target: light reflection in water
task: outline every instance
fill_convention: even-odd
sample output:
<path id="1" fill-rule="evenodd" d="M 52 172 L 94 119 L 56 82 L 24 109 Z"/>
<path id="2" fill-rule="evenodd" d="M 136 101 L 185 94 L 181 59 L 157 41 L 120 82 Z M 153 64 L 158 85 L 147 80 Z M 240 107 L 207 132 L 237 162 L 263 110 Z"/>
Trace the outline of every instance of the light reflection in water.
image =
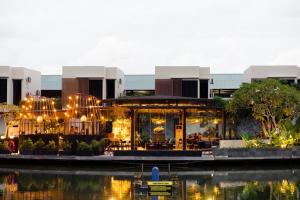
<path id="1" fill-rule="evenodd" d="M 150 200 L 146 191 L 142 191 L 134 185 L 135 180 L 133 175 L 129 173 L 125 176 L 112 172 L 111 175 L 102 175 L 80 174 L 69 172 L 56 174 L 52 172 L 48 173 L 38 172 L 40 173 L 31 173 L 30 171 L 18 170 L 13 171 L 11 170 L 6 171 L 1 168 L 0 177 L 0 199 L 34 200 L 41 199 L 64 199 L 68 200 L 83 199 L 92 200 L 96 199 L 113 200 L 129 199 L 140 200 Z M 291 172 L 285 170 L 284 173 L 279 171 L 272 172 L 264 171 L 259 174 L 258 178 L 252 175 L 257 173 L 244 171 L 245 175 L 221 173 L 213 176 L 209 175 L 199 175 L 179 176 L 179 180 L 174 181 L 173 195 L 170 197 L 160 197 L 159 200 L 175 200 L 179 199 L 194 200 L 219 200 L 231 199 L 235 200 L 276 199 L 299 199 L 300 177 L 300 169 L 298 173 Z M 143 180 L 148 180 L 151 178 L 146 176 Z M 166 180 L 170 178 L 166 176 L 162 178 Z"/>

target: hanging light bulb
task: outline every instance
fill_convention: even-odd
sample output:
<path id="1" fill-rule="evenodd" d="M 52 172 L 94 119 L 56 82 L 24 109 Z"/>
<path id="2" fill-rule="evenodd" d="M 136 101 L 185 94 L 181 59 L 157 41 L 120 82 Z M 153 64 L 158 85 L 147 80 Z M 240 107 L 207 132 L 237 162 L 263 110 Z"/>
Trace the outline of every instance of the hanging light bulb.
<path id="1" fill-rule="evenodd" d="M 87 117 L 84 115 L 82 115 L 80 119 L 81 122 L 86 122 L 87 121 Z"/>
<path id="2" fill-rule="evenodd" d="M 41 123 L 43 121 L 43 117 L 42 116 L 38 116 L 36 120 L 37 120 L 38 123 Z"/>

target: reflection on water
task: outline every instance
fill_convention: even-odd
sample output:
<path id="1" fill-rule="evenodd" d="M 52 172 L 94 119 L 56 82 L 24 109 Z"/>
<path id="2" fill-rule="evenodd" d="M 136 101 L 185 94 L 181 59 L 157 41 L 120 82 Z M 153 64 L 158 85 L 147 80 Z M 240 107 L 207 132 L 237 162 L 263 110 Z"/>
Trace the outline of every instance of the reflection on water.
<path id="1" fill-rule="evenodd" d="M 33 171 L 21 169 L 0 169 L 0 199 L 20 199 L 24 200 L 53 199 L 64 199 L 68 200 L 83 199 L 91 200 L 98 199 L 116 200 L 125 199 L 137 199 L 135 200 L 153 199 L 147 196 L 147 192 L 136 185 L 140 180 L 136 180 L 136 173 L 132 172 L 103 172 L 99 171 L 95 172 L 81 171 L 45 171 L 41 170 L 37 171 Z M 192 171 L 188 172 L 188 170 L 182 171 L 172 172 L 173 176 L 166 173 L 162 173 L 162 179 L 167 180 L 172 180 L 174 184 L 172 197 L 161 197 L 158 199 L 179 199 L 203 200 L 230 199 L 242 200 L 267 199 L 299 199 L 300 179 L 300 170 L 265 170 L 243 171 Z M 150 174 L 144 174 L 142 181 L 150 180 Z"/>

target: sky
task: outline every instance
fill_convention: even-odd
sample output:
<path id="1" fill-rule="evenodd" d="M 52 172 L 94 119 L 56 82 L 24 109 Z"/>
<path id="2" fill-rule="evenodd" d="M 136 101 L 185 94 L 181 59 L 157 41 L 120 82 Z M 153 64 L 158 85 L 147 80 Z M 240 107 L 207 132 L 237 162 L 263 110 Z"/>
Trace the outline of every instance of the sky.
<path id="1" fill-rule="evenodd" d="M 196 66 L 211 67 L 211 73 L 241 73 L 251 65 L 277 65 L 287 64 L 300 65 L 300 0 L 295 0 L 0 0 L 0 65 L 20 67 L 26 67 L 39 70 L 44 74 L 61 74 L 61 66 L 70 65 L 117 66 L 127 74 L 147 74 L 154 73 L 155 66 L 164 65 L 173 66 Z"/>

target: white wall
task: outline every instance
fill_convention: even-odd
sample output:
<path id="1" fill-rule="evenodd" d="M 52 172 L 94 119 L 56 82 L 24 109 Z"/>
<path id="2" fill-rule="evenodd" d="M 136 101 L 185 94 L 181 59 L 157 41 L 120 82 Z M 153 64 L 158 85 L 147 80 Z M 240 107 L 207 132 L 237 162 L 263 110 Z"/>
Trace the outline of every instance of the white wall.
<path id="1" fill-rule="evenodd" d="M 189 66 L 156 66 L 155 69 L 155 79 L 161 79 L 180 78 L 192 78 L 209 79 L 210 77 L 210 69 L 209 67 Z"/>
<path id="2" fill-rule="evenodd" d="M 105 66 L 63 66 L 62 69 L 62 77 L 65 78 L 102 78 L 106 76 Z"/>
<path id="3" fill-rule="evenodd" d="M 13 102 L 13 79 L 17 79 L 22 81 L 22 87 L 21 98 L 23 99 L 25 98 L 27 93 L 30 93 L 31 95 L 35 95 L 37 90 L 40 91 L 41 89 L 41 73 L 38 71 L 33 70 L 21 67 L 14 67 L 0 66 L 0 77 L 7 77 L 7 103 L 12 104 Z M 26 77 L 31 77 L 31 81 L 30 83 L 26 82 Z"/>
<path id="4" fill-rule="evenodd" d="M 244 71 L 244 81 L 250 83 L 251 81 L 251 79 L 256 79 L 273 78 L 271 77 L 278 78 L 297 78 L 299 71 L 299 69 L 297 65 L 275 65 L 261 66 L 255 65 L 250 67 Z"/>
<path id="5" fill-rule="evenodd" d="M 92 66 L 63 66 L 63 70 L 62 78 L 89 78 L 102 79 L 103 81 L 103 98 L 106 98 L 106 79 L 114 79 L 115 81 L 115 96 L 116 98 L 120 96 L 120 93 L 123 93 L 124 89 L 124 75 L 123 71 L 116 67 L 93 66 Z M 118 83 L 121 78 L 121 84 Z"/>

